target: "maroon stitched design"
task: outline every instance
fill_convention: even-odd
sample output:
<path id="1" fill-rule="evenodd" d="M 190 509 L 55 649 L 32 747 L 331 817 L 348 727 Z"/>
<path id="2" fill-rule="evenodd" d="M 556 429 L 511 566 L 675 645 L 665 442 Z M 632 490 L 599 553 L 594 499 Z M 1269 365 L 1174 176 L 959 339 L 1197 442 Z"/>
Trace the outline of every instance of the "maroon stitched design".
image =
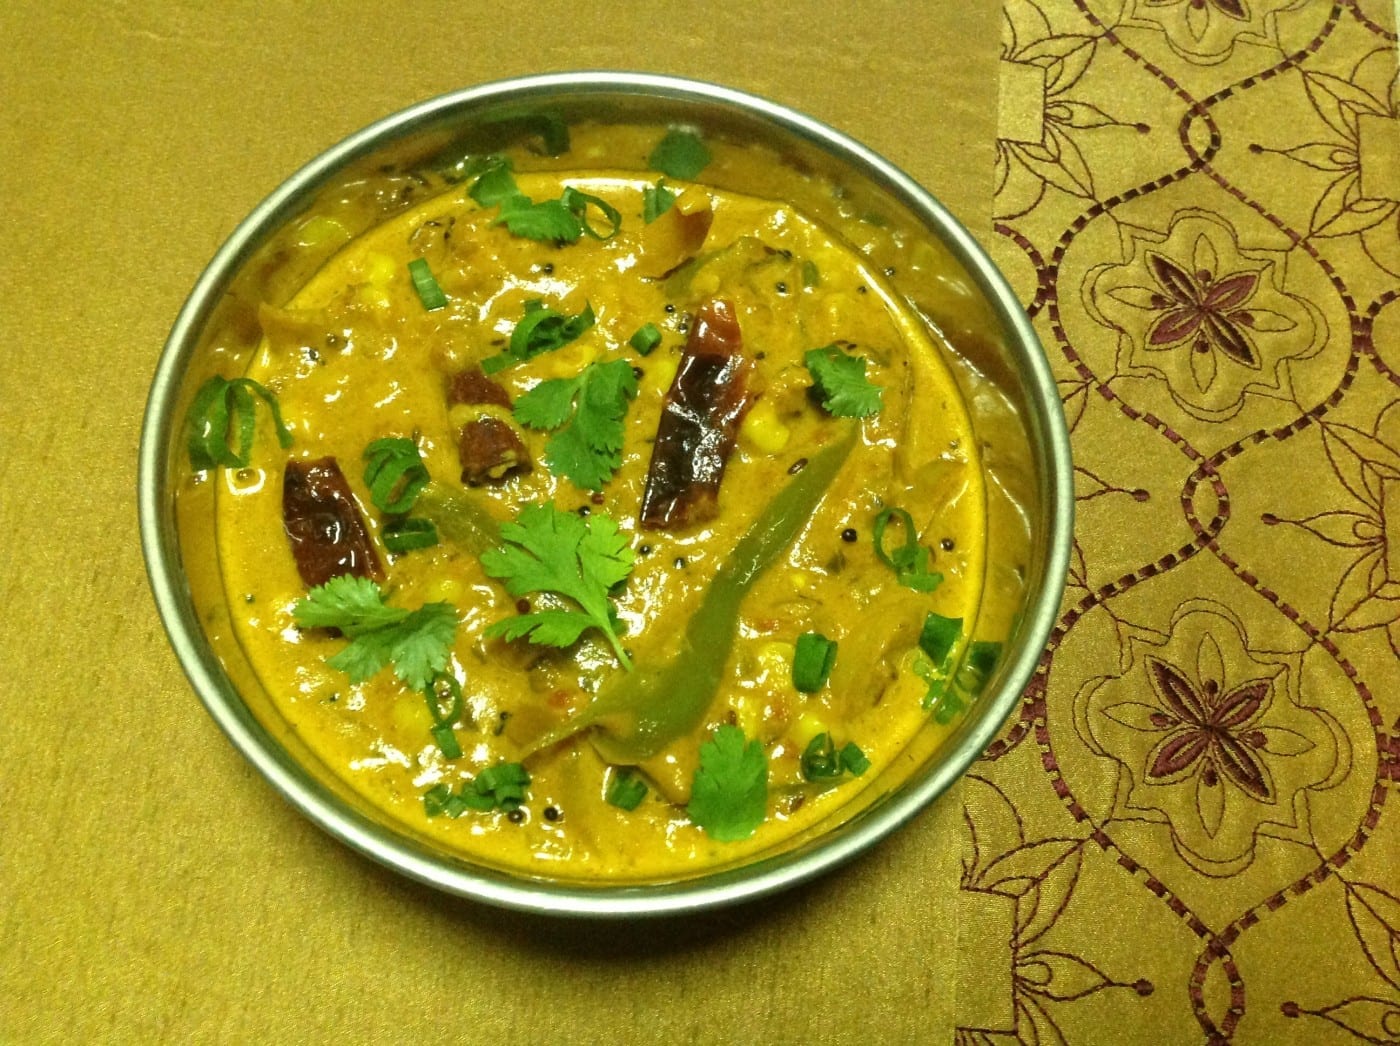
<path id="1" fill-rule="evenodd" d="M 1199 943 L 1171 985 L 1157 976 L 1157 1000 L 1176 999 L 1207 1042 L 1267 1042 L 1340 1033 L 1375 1042 L 1400 1041 L 1397 822 L 1383 818 L 1386 797 L 1400 784 L 1400 693 L 1374 650 L 1382 635 L 1400 655 L 1400 494 L 1400 406 L 1376 413 L 1377 383 L 1400 400 L 1400 327 L 1385 310 L 1400 298 L 1400 166 L 1392 162 L 1400 105 L 1392 12 L 1379 0 L 1004 0 L 1002 130 L 997 157 L 996 235 L 1036 273 L 1019 288 L 1054 365 L 1076 453 L 1077 538 L 1062 614 L 1017 716 L 988 750 L 968 791 L 982 796 L 964 827 L 972 848 L 963 890 L 987 892 L 993 853 L 1017 853 L 1041 891 L 1032 905 L 1056 882 L 1053 927 L 1031 941 L 1009 932 L 1015 1020 L 960 1029 L 959 1042 L 1101 1042 L 1104 1026 L 1042 991 L 1023 958 L 1040 947 L 1083 961 L 1109 981 L 1093 947 L 1100 924 L 1068 904 L 1088 854 L 1104 853 Z M 1350 979 L 1344 998 L 1318 996 L 1301 969 L 1283 992 L 1277 968 L 1257 981 L 1261 923 L 1279 940 L 1302 921 L 1344 930 L 1328 963 Z M 1016 839 L 998 848 L 986 833 L 999 802 L 1015 813 Z M 1130 1033 L 1149 1029 L 1121 995 L 1094 993 Z M 1070 835 L 1043 810 L 1047 794 L 1074 819 Z M 1272 100 L 1310 119 L 1267 120 Z M 1063 102 L 1093 106 L 1075 123 Z M 1174 1024 L 1160 1041 L 1192 1040 Z M 1308 896 L 1307 913 L 1288 914 L 1290 902 Z"/>
<path id="2" fill-rule="evenodd" d="M 1051 837 L 1027 840 L 1023 818 L 1004 792 L 985 778 L 971 775 L 965 783 L 971 801 L 964 811 L 965 838 L 961 884 L 963 903 L 975 903 L 977 898 L 1001 899 L 1009 961 L 1010 1013 L 968 1015 L 969 1023 L 957 1028 L 957 1046 L 990 1046 L 1010 1035 L 1021 1043 L 1051 1043 L 1067 1041 L 1057 1014 L 1073 1003 L 1109 989 L 1131 989 L 1140 998 L 1153 994 L 1152 982 L 1140 978 L 1131 982 L 1116 980 L 1101 964 L 1054 941 L 1056 924 L 1071 904 L 1085 858 L 1088 839 Z M 1086 951 L 1094 942 L 1084 941 Z"/>

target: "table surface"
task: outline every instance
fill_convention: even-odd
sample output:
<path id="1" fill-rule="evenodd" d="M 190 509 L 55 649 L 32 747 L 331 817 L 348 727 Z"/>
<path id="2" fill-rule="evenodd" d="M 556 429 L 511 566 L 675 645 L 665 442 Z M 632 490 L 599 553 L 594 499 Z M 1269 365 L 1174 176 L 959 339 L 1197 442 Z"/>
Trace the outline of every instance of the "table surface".
<path id="1" fill-rule="evenodd" d="M 1393 0 L 1015 0 L 921 5 L 865 0 L 857 24 L 836 4 L 539 3 L 515 12 L 454 4 L 16 2 L 0 9 L 0 196 L 10 217 L 0 225 L 0 586 L 9 620 L 0 635 L 0 1042 L 1053 1042 L 1400 1042 L 1400 548 L 1400 104 Z M 509 75 L 563 68 L 633 68 L 713 79 L 795 106 L 865 141 L 933 189 L 996 257 L 1032 315 L 1059 380 L 1076 454 L 1077 536 L 1069 589 L 1044 669 L 985 759 L 919 820 L 848 868 L 778 899 L 702 918 L 601 926 L 535 920 L 438 895 L 362 860 L 296 815 L 228 744 L 194 698 L 168 647 L 145 583 L 134 507 L 136 446 L 146 387 L 169 325 L 201 268 L 243 215 L 300 163 L 374 118 L 443 91 Z"/>

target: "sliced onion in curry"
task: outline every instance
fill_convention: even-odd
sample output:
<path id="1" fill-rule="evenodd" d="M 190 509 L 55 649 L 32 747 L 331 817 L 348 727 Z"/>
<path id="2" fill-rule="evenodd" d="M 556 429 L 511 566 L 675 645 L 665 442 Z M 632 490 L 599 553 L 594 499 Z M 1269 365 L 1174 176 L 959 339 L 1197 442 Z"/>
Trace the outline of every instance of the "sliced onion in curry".
<path id="1" fill-rule="evenodd" d="M 638 238 L 638 254 L 635 272 L 641 277 L 660 279 L 666 278 L 697 255 L 703 246 L 710 230 L 715 215 L 707 198 L 702 205 L 691 207 L 688 199 L 683 196 L 668 210 L 642 229 Z"/>

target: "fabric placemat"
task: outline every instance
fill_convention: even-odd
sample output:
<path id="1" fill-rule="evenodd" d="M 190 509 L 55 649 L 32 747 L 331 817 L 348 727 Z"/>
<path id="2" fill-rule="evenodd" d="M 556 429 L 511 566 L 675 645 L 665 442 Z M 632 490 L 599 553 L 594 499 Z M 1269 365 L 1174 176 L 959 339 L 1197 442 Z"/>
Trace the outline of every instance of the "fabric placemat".
<path id="1" fill-rule="evenodd" d="M 1076 459 L 1076 540 L 1066 609 L 1021 713 L 965 782 L 963 898 L 999 944 L 997 991 L 964 982 L 956 1010 L 961 1041 L 1400 1042 L 1400 824 L 1395 815 L 1400 617 L 1400 500 L 1400 129 L 1392 5 L 1203 0 L 1130 3 L 1006 0 L 1002 34 L 994 251 L 1033 317 L 1058 376 Z"/>

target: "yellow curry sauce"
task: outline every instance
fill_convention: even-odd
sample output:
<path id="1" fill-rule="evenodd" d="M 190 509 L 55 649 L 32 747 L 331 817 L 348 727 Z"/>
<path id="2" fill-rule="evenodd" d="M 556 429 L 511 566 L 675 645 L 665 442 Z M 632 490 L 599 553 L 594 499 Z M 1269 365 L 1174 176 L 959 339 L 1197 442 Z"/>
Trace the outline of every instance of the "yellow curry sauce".
<path id="1" fill-rule="evenodd" d="M 916 738 L 946 731 L 925 706 L 931 682 L 918 641 L 927 616 L 976 621 L 985 568 L 986 492 L 967 413 L 928 329 L 844 240 L 785 204 L 668 179 L 677 216 L 710 210 L 712 221 L 697 250 L 677 245 L 662 219 L 643 221 L 643 194 L 655 181 L 630 173 L 565 169 L 514 176 L 531 200 L 554 199 L 569 185 L 607 202 L 621 214 L 616 235 L 561 245 L 515 235 L 458 185 L 352 239 L 285 307 L 261 310 L 265 338 L 246 374 L 275 396 L 293 438 L 280 452 L 264 414 L 251 467 L 219 471 L 217 509 L 220 562 L 240 644 L 289 722 L 325 762 L 392 818 L 477 861 L 557 878 L 622 881 L 688 876 L 772 846 L 847 805 Z M 503 524 L 534 503 L 614 521 L 635 557 L 628 580 L 612 597 L 624 649 L 637 671 L 668 661 L 729 552 L 808 461 L 852 428 L 859 436 L 815 510 L 745 596 L 718 692 L 697 726 L 626 769 L 649 789 L 632 811 L 604 800 L 622 768 L 607 761 L 606 722 L 570 733 L 567 726 L 626 671 L 598 629 L 564 649 L 483 634 L 529 606 L 486 573 L 476 553 L 445 536 L 434 546 L 390 556 L 381 545 L 386 516 L 372 504 L 363 476 L 365 448 L 386 435 L 413 439 L 436 489 L 471 499 Z M 308 595 L 283 528 L 283 466 L 334 456 L 379 551 L 386 603 L 408 608 L 445 601 L 458 620 L 447 669 L 463 689 L 462 715 L 452 724 L 462 755 L 448 759 L 434 739 L 428 703 L 387 668 L 358 684 L 327 663 L 348 641 L 329 629 L 297 627 L 292 609 Z M 501 353 L 532 301 L 572 317 L 590 306 L 597 321 L 573 341 L 493 373 L 514 403 L 545 380 L 577 376 L 588 364 L 621 359 L 633 366 L 638 391 L 626 408 L 621 466 L 596 492 L 553 474 L 546 461 L 549 434 L 510 422 L 528 451 L 532 468 L 464 490 L 457 443 L 464 412 L 443 394 L 455 373 Z M 716 517 L 673 530 L 644 530 L 637 522 L 659 420 L 698 310 L 717 297 L 731 305 L 742 334 L 750 400 L 719 488 Z M 768 771 L 765 818 L 748 839 L 716 840 L 687 815 L 701 747 L 725 724 L 761 744 Z M 865 360 L 867 379 L 882 388 L 879 412 L 859 419 L 834 418 L 817 403 L 805 353 L 832 344 Z M 459 786 L 494 766 L 519 761 L 529 772 L 525 801 L 517 808 L 442 814 L 423 799 L 437 785 Z M 911 587 L 877 553 L 873 528 L 884 507 L 906 508 L 942 582 L 928 592 Z M 808 781 L 801 772 L 801 754 L 823 732 L 838 746 L 854 742 L 871 765 L 863 774 Z M 837 642 L 830 680 L 810 694 L 793 685 L 794 645 L 811 631 Z M 427 310 L 409 275 L 408 262 L 423 258 L 446 298 L 445 307 Z M 661 342 L 644 356 L 628 340 L 646 324 L 656 325 Z M 906 539 L 898 520 L 886 523 L 886 547 Z"/>

